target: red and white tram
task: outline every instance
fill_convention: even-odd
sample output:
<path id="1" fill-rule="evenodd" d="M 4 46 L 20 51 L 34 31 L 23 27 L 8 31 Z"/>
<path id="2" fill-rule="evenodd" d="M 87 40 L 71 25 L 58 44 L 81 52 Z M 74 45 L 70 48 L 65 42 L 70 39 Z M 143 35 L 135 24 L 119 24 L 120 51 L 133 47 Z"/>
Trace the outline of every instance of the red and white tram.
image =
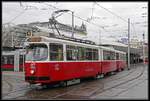
<path id="1" fill-rule="evenodd" d="M 90 77 L 94 77 L 98 78 L 105 75 L 107 73 L 120 70 L 125 68 L 126 66 L 126 53 L 109 48 L 103 47 L 101 46 L 82 43 L 65 40 L 61 39 L 44 37 L 45 36 L 40 36 L 42 37 L 32 37 L 28 43 L 27 50 L 25 65 L 25 80 L 31 84 L 34 84 L 39 83 L 43 85 L 48 84 L 58 83 L 65 84 L 65 85 L 71 81 L 80 82 L 80 79 L 83 78 Z"/>
<path id="2" fill-rule="evenodd" d="M 13 51 L 4 51 L 2 52 L 2 56 L 1 60 L 2 58 L 1 65 L 1 69 L 5 71 L 14 71 L 15 70 L 15 66 L 14 65 L 16 64 L 13 64 L 17 62 L 19 65 L 19 70 L 17 71 L 23 71 L 24 65 L 23 67 L 24 63 L 24 59 L 25 61 L 24 57 L 25 53 L 23 51 L 22 53 L 22 49 L 19 53 L 18 60 L 15 60 L 16 52 L 20 50 L 15 50 Z"/>

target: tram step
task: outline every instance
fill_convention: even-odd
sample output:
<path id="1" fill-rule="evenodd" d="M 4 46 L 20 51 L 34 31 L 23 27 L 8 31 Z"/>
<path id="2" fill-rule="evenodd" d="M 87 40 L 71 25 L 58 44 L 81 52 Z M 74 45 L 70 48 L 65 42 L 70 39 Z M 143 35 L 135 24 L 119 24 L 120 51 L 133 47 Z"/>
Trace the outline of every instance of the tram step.
<path id="1" fill-rule="evenodd" d="M 80 83 L 80 79 L 73 79 L 75 80 L 71 80 L 67 81 L 67 86 L 70 85 L 76 84 Z"/>

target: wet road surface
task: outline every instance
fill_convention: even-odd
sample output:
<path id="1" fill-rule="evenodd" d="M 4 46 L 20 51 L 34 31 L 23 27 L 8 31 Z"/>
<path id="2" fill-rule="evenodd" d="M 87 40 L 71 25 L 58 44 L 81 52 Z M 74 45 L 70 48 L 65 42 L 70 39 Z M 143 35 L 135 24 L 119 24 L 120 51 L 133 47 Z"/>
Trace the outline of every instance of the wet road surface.
<path id="1" fill-rule="evenodd" d="M 30 87 L 29 84 L 24 81 L 24 73 L 22 72 L 3 72 L 2 75 L 2 98 L 5 99 L 148 99 L 148 69 L 147 71 L 148 65 L 139 64 L 135 66 L 132 66 L 130 70 L 126 70 L 119 72 L 114 75 L 109 76 L 109 75 L 104 77 L 103 79 L 93 80 L 95 79 L 87 79 L 82 82 L 79 84 L 74 85 L 66 87 L 52 87 L 40 89 L 40 88 L 36 86 Z"/>

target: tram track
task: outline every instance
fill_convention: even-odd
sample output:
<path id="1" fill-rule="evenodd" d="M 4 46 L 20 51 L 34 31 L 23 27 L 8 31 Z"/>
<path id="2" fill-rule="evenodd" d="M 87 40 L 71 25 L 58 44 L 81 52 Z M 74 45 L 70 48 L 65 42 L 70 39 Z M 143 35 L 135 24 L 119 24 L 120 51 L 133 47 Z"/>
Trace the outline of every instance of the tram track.
<path id="1" fill-rule="evenodd" d="M 132 86 L 127 88 L 128 89 L 123 90 L 116 94 L 110 97 L 115 97 L 120 95 L 121 94 L 125 92 L 138 85 L 142 83 L 146 80 L 148 79 L 143 79 L 142 81 L 137 83 Z"/>
<path id="2" fill-rule="evenodd" d="M 15 81 L 16 83 L 22 83 L 22 82 L 25 82 L 24 77 L 23 77 L 23 79 L 18 79 L 17 75 L 16 77 L 10 76 L 10 75 L 6 75 L 2 77 L 5 78 L 5 81 L 7 81 L 7 82 L 14 82 Z M 6 79 L 8 79 L 6 80 Z M 21 78 L 22 78 L 22 77 Z M 8 81 L 9 80 L 9 81 Z"/>
<path id="3" fill-rule="evenodd" d="M 6 93 L 1 96 L 4 98 L 14 93 L 26 90 L 29 90 L 31 88 L 25 88 L 14 90 L 14 87 L 12 83 L 13 82 L 15 81 L 16 83 L 15 84 L 22 82 L 21 83 L 26 81 L 13 77 L 5 77 L 7 76 L 3 77 L 4 82 L 6 82 L 9 86 L 9 91 L 8 92 L 10 93 Z M 11 79 L 10 80 L 10 78 L 11 78 Z M 13 78 L 13 79 L 12 80 L 12 78 Z"/>
<path id="4" fill-rule="evenodd" d="M 96 91 L 92 94 L 88 97 L 90 97 L 97 94 L 103 93 L 107 91 L 120 86 L 124 84 L 128 84 L 127 83 L 137 79 L 142 76 L 145 70 L 144 66 L 143 68 L 142 66 L 142 72 L 138 75 L 137 76 L 130 79 L 122 82 L 111 87 L 104 89 L 100 92 L 99 93 L 99 89 L 96 90 L 98 91 Z"/>
<path id="5" fill-rule="evenodd" d="M 123 75 L 123 76 L 115 78 L 114 77 L 118 75 L 114 75 L 108 76 L 104 78 L 107 78 L 108 77 L 109 83 L 111 81 L 118 80 L 130 75 L 131 74 L 137 71 L 135 70 L 140 67 L 136 67 L 136 68 L 129 69 L 131 70 L 127 72 L 128 73 Z M 142 65 L 140 64 L 139 64 L 137 65 Z M 121 73 L 119 72 L 118 72 L 116 73 Z M 122 70 L 121 72 L 123 72 Z"/>
<path id="6" fill-rule="evenodd" d="M 20 92 L 30 90 L 34 90 L 30 88 L 32 87 L 27 86 L 29 87 L 26 88 L 15 90 L 3 95 L 4 99 L 5 98 L 12 94 Z M 24 95 L 20 95 L 20 96 L 13 97 L 12 99 L 15 99 L 20 97 L 24 97 Z M 70 90 L 69 88 L 69 91 L 65 93 L 61 94 L 64 95 L 70 91 Z M 73 90 L 77 88 L 75 87 L 73 87 L 73 89 L 70 89 Z M 37 89 L 39 88 L 34 88 Z M 57 95 L 60 96 L 62 95 Z M 64 87 L 63 86 L 63 88 L 64 88 Z M 59 89 L 58 88 L 58 90 L 59 90 Z M 56 97 L 56 96 L 55 95 L 55 97 Z"/>
<path id="7" fill-rule="evenodd" d="M 106 89 L 103 89 L 105 84 L 103 82 L 99 83 L 101 84 L 101 87 L 97 89 L 94 90 L 93 93 L 88 96 L 79 96 L 80 98 L 84 98 L 83 99 L 92 97 L 94 95 L 99 94 L 112 89 L 124 84 L 125 84 L 136 79 L 137 79 L 142 76 L 145 68 L 143 67 L 141 68 L 143 68 L 141 73 L 137 76 L 133 78 L 120 83 Z M 68 89 L 70 90 L 64 93 L 58 94 L 51 97 L 50 99 L 57 99 L 69 94 L 72 92 L 77 90 L 81 88 L 81 86 L 84 88 L 86 88 L 88 84 L 91 83 L 93 82 L 88 82 L 88 83 L 87 85 L 87 82 L 84 82 L 79 85 L 72 86 L 69 88 Z M 33 90 L 29 87 L 28 87 L 26 88 L 25 88 L 17 90 L 11 91 L 7 94 L 6 94 L 2 97 L 6 97 L 13 93 L 25 91 L 29 90 Z M 139 67 L 135 69 L 134 69 L 125 75 L 122 76 L 118 78 L 113 79 L 111 78 L 110 82 L 116 80 L 123 78 L 135 72 Z M 21 95 L 19 96 L 13 97 L 13 99 L 20 98 L 18 97 L 22 97 L 25 95 Z M 10 86 L 12 87 L 11 83 Z M 114 76 L 116 75 L 111 75 Z M 124 91 L 126 91 L 125 89 Z M 71 95 L 73 95 L 72 93 Z M 104 79 L 105 81 L 105 78 Z M 70 89 L 71 88 L 73 89 Z"/>
<path id="8" fill-rule="evenodd" d="M 55 99 L 60 98 L 63 96 L 66 96 L 68 94 L 70 94 L 70 93 L 79 89 L 82 87 L 83 87 L 83 89 L 87 87 L 87 85 L 91 85 L 93 82 L 94 81 L 90 82 L 84 82 L 79 85 L 75 86 L 71 89 L 68 89 L 70 90 L 64 93 L 58 94 L 55 96 L 51 97 L 51 99 Z M 94 90 L 92 94 L 89 96 L 84 96 L 80 96 L 80 98 L 84 98 L 85 99 L 87 97 L 87 98 L 95 94 L 95 92 L 96 94 L 98 90 L 99 92 L 99 90 L 104 88 L 104 83 L 99 83 L 101 84 L 101 88 Z M 134 72 L 136 72 L 134 71 L 138 68 L 134 69 L 125 75 L 115 79 L 110 80 L 110 82 L 116 80 L 123 78 L 133 73 Z M 102 79 L 102 80 L 106 80 L 104 79 L 106 78 Z M 75 96 L 76 96 L 78 95 L 73 95 Z M 107 89 L 108 90 L 111 88 Z M 115 76 L 115 75 L 114 74 L 114 76 Z M 97 82 L 97 81 L 96 80 L 96 82 Z M 125 80 L 125 82 L 126 82 L 126 81 Z M 124 83 L 124 82 L 123 81 L 123 83 Z M 77 86 L 78 86 L 78 87 L 77 88 Z M 106 89 L 105 90 L 106 92 Z M 74 94 L 71 94 L 72 95 Z"/>
<path id="9" fill-rule="evenodd" d="M 110 97 L 116 97 L 125 92 L 138 85 L 142 83 L 147 80 L 148 80 L 147 77 L 146 79 L 142 79 L 139 83 L 139 81 L 137 82 L 133 85 L 132 86 L 125 89 L 116 94 Z M 138 77 L 137 79 L 141 79 L 140 78 L 143 74 L 145 71 L 145 67 L 143 67 L 144 69 Z"/>
<path id="10" fill-rule="evenodd" d="M 31 88 L 24 88 L 22 89 L 14 90 L 8 93 L 3 95 L 3 98 L 5 98 L 12 94 L 24 91 L 29 90 L 31 90 Z M 19 96 L 18 96 L 14 98 L 13 96 L 13 100 L 14 99 L 18 97 L 21 97 Z"/>
<path id="11" fill-rule="evenodd" d="M 75 90 L 76 92 L 76 90 L 81 88 L 81 87 L 85 87 L 84 88 L 88 86 L 86 85 L 92 85 L 90 84 L 94 82 L 93 80 L 91 81 L 87 81 L 83 82 L 78 85 L 75 85 L 76 86 L 73 85 L 71 86 L 74 86 L 72 90 L 71 88 L 70 91 L 60 94 L 59 94 L 55 96 L 50 98 L 51 99 L 56 99 L 60 97 L 68 94 Z M 116 79 L 117 81 L 117 79 L 121 79 L 121 78 L 126 76 L 133 72 L 134 72 L 134 70 L 125 75 Z M 103 88 L 103 86 L 105 85 L 101 84 L 101 88 Z M 95 80 L 96 83 L 98 81 L 96 80 Z M 75 87 L 78 86 L 79 86 L 79 87 Z M 85 98 L 84 96 L 83 98 Z M 105 79 L 105 78 L 104 77 L 104 79 Z M 112 79 L 112 81 L 113 81 L 113 80 Z M 100 85 L 99 84 L 99 86 L 100 86 Z M 76 95 L 75 94 L 75 96 L 76 96 Z"/>
<path id="12" fill-rule="evenodd" d="M 142 67 L 143 68 L 141 73 L 137 76 L 130 79 L 122 82 L 111 87 L 104 89 L 103 89 L 105 84 L 103 82 L 101 83 L 102 87 L 94 90 L 93 93 L 88 96 L 80 96 L 80 98 L 89 98 L 93 96 L 94 95 L 106 92 L 107 91 L 122 85 L 137 79 L 143 75 L 145 69 L 146 68 Z M 135 70 L 132 71 L 125 75 L 115 79 L 112 79 L 108 82 L 110 83 L 112 81 L 121 79 L 128 76 L 136 71 L 133 71 Z M 73 91 L 69 91 L 62 94 L 58 95 L 57 95 L 54 97 L 51 98 L 54 99 L 60 98 L 67 94 L 71 94 L 69 93 Z M 85 86 L 88 85 L 87 83 L 82 85 L 84 86 L 85 84 Z M 74 88 L 76 89 L 71 89 L 74 90 L 78 90 L 78 88 Z M 134 69 L 137 70 L 137 69 L 138 68 Z M 71 95 L 73 95 L 72 93 Z"/>
<path id="13" fill-rule="evenodd" d="M 7 83 L 9 87 L 8 92 L 11 92 L 13 90 L 13 86 L 8 80 L 4 79 L 2 80 Z M 6 92 L 6 94 L 7 94 L 7 93 Z"/>

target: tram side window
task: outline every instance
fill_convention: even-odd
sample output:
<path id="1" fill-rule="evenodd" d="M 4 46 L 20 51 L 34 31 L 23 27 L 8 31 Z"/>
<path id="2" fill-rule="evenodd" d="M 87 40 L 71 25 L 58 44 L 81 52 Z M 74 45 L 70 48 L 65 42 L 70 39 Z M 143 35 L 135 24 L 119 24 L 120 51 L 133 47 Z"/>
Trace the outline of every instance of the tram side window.
<path id="1" fill-rule="evenodd" d="M 116 53 L 116 60 L 119 60 L 119 53 Z"/>
<path id="2" fill-rule="evenodd" d="M 66 53 L 67 59 L 68 60 L 77 60 L 77 58 L 78 50 L 76 46 L 66 45 L 66 49 L 67 55 Z"/>
<path id="3" fill-rule="evenodd" d="M 125 53 L 124 55 L 124 59 L 126 62 L 127 58 L 127 57 Z"/>
<path id="4" fill-rule="evenodd" d="M 50 60 L 53 61 L 62 61 L 63 59 L 63 45 L 61 44 L 54 43 L 50 43 Z"/>
<path id="5" fill-rule="evenodd" d="M 2 66 L 4 63 L 4 57 L 2 55 L 1 62 Z"/>
<path id="6" fill-rule="evenodd" d="M 92 60 L 92 49 L 90 48 L 86 48 L 86 53 L 85 51 L 86 55 L 86 60 Z"/>
<path id="7" fill-rule="evenodd" d="M 19 60 L 20 64 L 23 64 L 25 61 L 25 56 L 21 55 L 20 56 L 20 60 L 19 58 L 20 62 Z"/>
<path id="8" fill-rule="evenodd" d="M 104 49 L 103 54 L 103 59 L 106 60 L 111 60 L 111 56 L 109 55 L 111 55 L 109 51 L 105 51 Z"/>
<path id="9" fill-rule="evenodd" d="M 8 64 L 14 64 L 14 57 L 15 56 L 11 55 L 7 57 L 8 61 L 7 59 Z"/>
<path id="10" fill-rule="evenodd" d="M 7 64 L 8 62 L 7 56 L 4 56 L 4 64 Z"/>
<path id="11" fill-rule="evenodd" d="M 124 58 L 123 58 L 126 62 L 126 54 L 123 55 Z"/>
<path id="12" fill-rule="evenodd" d="M 126 54 L 120 54 L 120 59 L 122 60 L 126 60 Z"/>
<path id="13" fill-rule="evenodd" d="M 7 57 L 6 56 L 2 56 L 2 64 L 7 64 Z"/>
<path id="14" fill-rule="evenodd" d="M 123 54 L 120 54 L 120 59 L 123 60 L 124 60 L 124 58 Z"/>
<path id="15" fill-rule="evenodd" d="M 98 60 L 98 50 L 97 49 L 93 49 L 93 60 Z"/>
<path id="16" fill-rule="evenodd" d="M 111 50 L 110 54 L 110 58 L 111 60 L 115 60 L 115 52 L 112 52 Z"/>
<path id="17" fill-rule="evenodd" d="M 83 47 L 77 47 L 78 51 L 78 55 L 77 56 L 78 60 L 85 60 L 85 48 Z"/>
<path id="18" fill-rule="evenodd" d="M 12 55 L 8 55 L 10 56 L 3 56 L 2 61 L 3 64 L 14 64 L 14 56 Z"/>
<path id="19" fill-rule="evenodd" d="M 120 52 L 120 59 L 123 60 L 123 56 Z"/>

